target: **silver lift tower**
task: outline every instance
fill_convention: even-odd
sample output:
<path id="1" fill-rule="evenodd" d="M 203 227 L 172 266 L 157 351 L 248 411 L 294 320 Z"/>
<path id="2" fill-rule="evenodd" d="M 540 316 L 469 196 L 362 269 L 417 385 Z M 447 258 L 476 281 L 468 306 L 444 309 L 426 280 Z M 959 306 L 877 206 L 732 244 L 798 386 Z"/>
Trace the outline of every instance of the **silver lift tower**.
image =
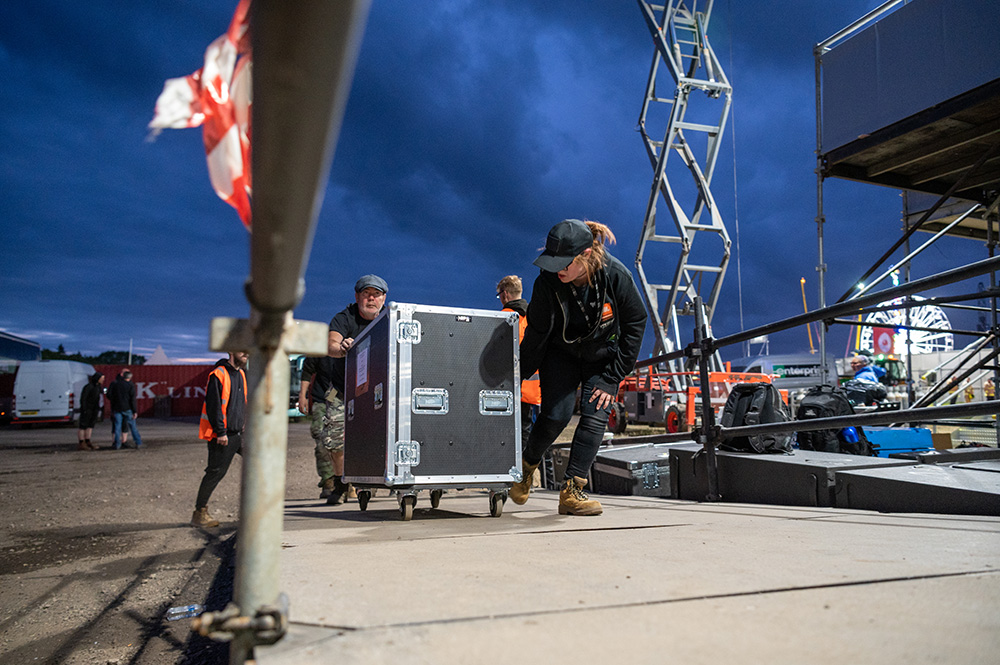
<path id="1" fill-rule="evenodd" d="M 653 39 L 655 49 L 638 126 L 654 171 L 654 175 L 636 259 L 636 268 L 657 332 L 657 353 L 668 353 L 682 348 L 678 315 L 694 315 L 695 297 L 702 295 L 704 321 L 710 325 L 730 256 L 730 239 L 709 187 L 730 108 L 732 89 L 707 38 L 713 0 L 672 0 L 660 6 L 639 0 L 639 5 Z M 667 282 L 668 273 L 655 274 L 664 263 L 656 251 L 674 252 L 669 246 L 655 251 L 653 243 L 669 243 L 681 249 L 671 281 Z M 668 210 L 675 228 L 657 228 L 657 207 Z M 675 390 L 682 388 L 683 377 L 674 373 Z M 716 355 L 712 360 L 712 368 L 721 371 L 721 363 Z M 643 256 L 652 251 L 649 274 Z M 671 373 L 680 369 L 671 362 Z M 696 151 L 705 157 L 700 163 Z"/>

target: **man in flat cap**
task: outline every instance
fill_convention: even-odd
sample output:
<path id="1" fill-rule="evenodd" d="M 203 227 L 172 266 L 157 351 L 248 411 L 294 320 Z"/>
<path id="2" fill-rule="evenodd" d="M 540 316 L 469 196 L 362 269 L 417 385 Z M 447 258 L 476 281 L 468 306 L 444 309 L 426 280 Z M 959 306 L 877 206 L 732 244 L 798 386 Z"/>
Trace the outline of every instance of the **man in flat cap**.
<path id="1" fill-rule="evenodd" d="M 330 505 L 342 504 L 350 488 L 342 479 L 344 468 L 344 407 L 346 356 L 355 339 L 381 311 L 384 305 L 388 286 L 383 279 L 372 273 L 359 278 L 355 285 L 355 301 L 332 318 L 329 328 L 328 356 L 320 358 L 307 358 L 303 365 L 299 404 L 300 411 L 312 417 L 311 433 L 315 442 L 316 467 L 320 478 L 321 496 Z"/>

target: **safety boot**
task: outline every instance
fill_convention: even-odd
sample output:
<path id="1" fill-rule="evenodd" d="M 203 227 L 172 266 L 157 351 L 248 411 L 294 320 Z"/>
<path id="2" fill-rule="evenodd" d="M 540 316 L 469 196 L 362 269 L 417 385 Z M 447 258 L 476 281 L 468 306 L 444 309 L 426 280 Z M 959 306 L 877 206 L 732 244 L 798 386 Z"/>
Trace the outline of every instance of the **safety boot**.
<path id="1" fill-rule="evenodd" d="M 343 482 L 340 476 L 334 476 L 334 486 L 325 503 L 332 506 L 343 504 L 348 490 L 348 484 Z"/>
<path id="2" fill-rule="evenodd" d="M 221 524 L 209 514 L 207 507 L 203 507 L 195 510 L 192 516 L 191 525 L 196 527 L 207 528 L 217 527 Z"/>
<path id="3" fill-rule="evenodd" d="M 327 499 L 333 491 L 335 487 L 334 477 L 330 476 L 332 477 L 328 478 L 321 483 L 321 488 L 320 499 Z"/>
<path id="4" fill-rule="evenodd" d="M 521 505 L 525 504 L 531 490 L 534 473 L 540 464 L 532 465 L 522 461 L 522 480 L 513 484 L 511 489 L 508 494 L 509 498 L 516 504 Z"/>
<path id="5" fill-rule="evenodd" d="M 600 515 L 603 511 L 601 504 L 596 500 L 590 499 L 583 489 L 587 483 L 586 479 L 578 477 L 571 477 L 566 479 L 560 492 L 558 511 L 560 515 L 572 515 L 583 516 Z"/>

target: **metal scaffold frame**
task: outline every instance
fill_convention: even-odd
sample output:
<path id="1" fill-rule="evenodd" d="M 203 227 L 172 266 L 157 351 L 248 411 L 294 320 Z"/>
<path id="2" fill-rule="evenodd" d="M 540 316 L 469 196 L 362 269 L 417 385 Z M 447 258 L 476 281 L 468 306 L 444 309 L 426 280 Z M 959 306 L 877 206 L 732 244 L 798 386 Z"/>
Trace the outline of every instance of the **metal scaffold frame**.
<path id="1" fill-rule="evenodd" d="M 713 0 L 672 0 L 660 6 L 639 0 L 639 5 L 654 41 L 655 49 L 638 126 L 654 171 L 654 175 L 636 258 L 636 266 L 640 283 L 656 328 L 656 353 L 669 353 L 683 347 L 677 316 L 695 314 L 698 306 L 706 325 L 710 326 L 730 257 L 731 241 L 710 189 L 710 185 L 730 108 L 732 88 L 707 38 Z M 642 260 L 650 242 L 678 244 L 680 255 L 671 280 L 651 280 Z M 721 240 L 721 257 L 715 265 L 703 260 L 699 264 L 690 263 L 689 258 L 699 233 L 717 235 Z M 686 201 L 667 176 L 667 161 L 675 152 L 693 179 L 695 195 Z M 669 106 L 669 118 L 662 140 L 653 139 L 647 126 L 651 108 Z M 657 92 L 657 79 L 661 66 L 666 68 L 676 86 L 671 96 L 660 96 Z M 674 222 L 676 234 L 658 231 L 656 223 L 657 207 L 666 206 Z M 694 92 L 703 92 L 710 101 L 707 109 L 692 110 L 689 99 Z M 703 163 L 697 160 L 690 139 L 702 139 L 706 141 L 707 149 Z M 721 361 L 713 355 L 713 369 L 721 370 Z M 688 116 L 701 114 L 707 117 L 694 119 Z M 670 371 L 679 372 L 672 360 Z M 678 373 L 673 380 L 677 384 L 682 380 Z M 703 287 L 708 295 L 701 297 Z"/>

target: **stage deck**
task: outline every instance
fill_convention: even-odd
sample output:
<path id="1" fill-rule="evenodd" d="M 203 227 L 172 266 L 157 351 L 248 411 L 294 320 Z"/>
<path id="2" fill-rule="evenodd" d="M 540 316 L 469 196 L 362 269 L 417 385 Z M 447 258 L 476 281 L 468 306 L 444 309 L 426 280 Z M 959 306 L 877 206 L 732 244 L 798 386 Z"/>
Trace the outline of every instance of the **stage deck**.
<path id="1" fill-rule="evenodd" d="M 422 492 L 412 522 L 400 521 L 395 497 L 376 496 L 364 513 L 355 502 L 332 508 L 311 500 L 287 503 L 280 588 L 292 597 L 290 633 L 277 645 L 257 649 L 259 665 L 330 663 L 452 663 L 584 661 L 588 662 L 785 663 L 823 662 L 916 663 L 994 663 L 1000 646 L 1000 518 L 881 513 L 838 509 L 693 502 L 653 498 L 600 496 L 605 514 L 588 518 L 557 515 L 557 492 L 537 490 L 523 507 L 508 501 L 502 517 L 491 519 L 485 492 L 465 490 L 446 494 L 435 510 Z"/>

